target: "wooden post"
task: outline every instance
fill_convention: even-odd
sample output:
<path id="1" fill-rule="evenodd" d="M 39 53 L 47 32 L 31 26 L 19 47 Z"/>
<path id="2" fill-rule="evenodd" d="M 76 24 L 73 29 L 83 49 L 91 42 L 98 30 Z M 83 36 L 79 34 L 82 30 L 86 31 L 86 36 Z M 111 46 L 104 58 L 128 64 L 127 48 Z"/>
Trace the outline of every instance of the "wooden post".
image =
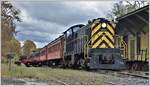
<path id="1" fill-rule="evenodd" d="M 9 71 L 11 71 L 11 59 L 9 59 Z"/>
<path id="2" fill-rule="evenodd" d="M 147 60 L 147 53 L 148 51 L 146 47 L 145 56 L 145 63 Z"/>
<path id="3" fill-rule="evenodd" d="M 8 61 L 9 71 L 11 71 L 11 61 L 14 57 L 14 54 L 10 53 L 12 54 L 8 54 L 7 57 Z"/>

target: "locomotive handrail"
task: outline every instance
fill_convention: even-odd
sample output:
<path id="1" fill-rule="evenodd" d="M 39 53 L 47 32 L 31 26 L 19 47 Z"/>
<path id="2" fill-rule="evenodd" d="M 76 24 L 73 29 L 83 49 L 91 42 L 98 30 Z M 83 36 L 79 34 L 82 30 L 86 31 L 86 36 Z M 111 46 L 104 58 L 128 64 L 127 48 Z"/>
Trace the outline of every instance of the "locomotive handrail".
<path id="1" fill-rule="evenodd" d="M 125 41 L 122 40 L 123 45 L 125 46 L 124 49 L 124 51 L 125 49 L 124 54 L 126 58 L 128 54 L 127 43 L 126 45 Z"/>
<path id="2" fill-rule="evenodd" d="M 88 57 L 88 49 L 92 46 L 88 44 L 90 43 L 92 39 L 88 40 L 90 41 L 87 40 L 87 43 L 85 43 L 84 48 L 85 50 L 84 54 L 84 58 L 87 59 Z M 86 34 L 87 39 L 88 39 L 89 39 L 87 35 Z M 87 47 L 87 48 L 86 49 L 86 47 Z M 87 54 L 87 55 L 86 56 L 86 54 Z"/>
<path id="3" fill-rule="evenodd" d="M 127 58 L 128 54 L 128 50 L 127 47 L 128 49 L 127 45 L 123 39 L 124 38 L 120 38 L 122 37 L 118 35 L 114 35 L 120 39 L 120 45 L 121 43 L 120 47 L 121 49 L 123 44 L 123 51 L 124 49 L 123 53 L 125 58 Z"/>
<path id="4" fill-rule="evenodd" d="M 85 34 L 86 40 L 87 43 L 85 43 L 84 48 L 84 59 L 87 59 L 88 55 L 88 45 L 87 47 L 88 43 L 87 45 L 88 41 L 88 36 L 86 35 Z"/>

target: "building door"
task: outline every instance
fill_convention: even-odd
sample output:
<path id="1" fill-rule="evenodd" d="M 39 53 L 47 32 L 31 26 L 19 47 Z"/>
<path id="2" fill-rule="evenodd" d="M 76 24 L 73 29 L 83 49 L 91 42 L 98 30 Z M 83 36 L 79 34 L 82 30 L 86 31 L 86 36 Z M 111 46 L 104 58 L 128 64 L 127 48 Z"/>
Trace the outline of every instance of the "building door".
<path id="1" fill-rule="evenodd" d="M 134 60 L 135 56 L 135 40 L 130 40 L 130 59 L 133 60 Z"/>

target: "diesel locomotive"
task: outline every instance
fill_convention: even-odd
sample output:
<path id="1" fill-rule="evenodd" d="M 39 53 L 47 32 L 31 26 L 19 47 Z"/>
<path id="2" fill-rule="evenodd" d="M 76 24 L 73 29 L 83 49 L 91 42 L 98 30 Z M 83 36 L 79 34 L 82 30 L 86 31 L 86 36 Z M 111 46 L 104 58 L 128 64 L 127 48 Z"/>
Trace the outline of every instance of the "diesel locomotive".
<path id="1" fill-rule="evenodd" d="M 23 64 L 27 64 L 37 65 L 57 65 L 55 66 L 61 65 L 65 67 L 81 68 L 94 69 L 110 69 L 117 70 L 126 69 L 126 65 L 124 60 L 123 58 L 122 51 L 121 49 L 116 47 L 115 44 L 115 34 L 116 36 L 115 29 L 115 23 L 104 18 L 98 18 L 87 22 L 89 23 L 85 25 L 82 24 L 74 25 L 65 31 L 64 31 L 62 36 L 61 36 L 44 47 L 40 50 L 41 51 L 35 54 L 37 55 L 31 56 L 37 59 L 31 60 L 34 58 L 29 58 L 23 61 L 25 63 Z"/>
<path id="2" fill-rule="evenodd" d="M 65 66 L 70 67 L 82 67 L 92 69 L 125 69 L 125 63 L 123 59 L 122 52 L 120 48 L 116 48 L 115 45 L 115 24 L 113 21 L 109 21 L 106 19 L 102 18 L 98 18 L 96 19 L 91 20 L 93 21 L 89 21 L 87 25 L 80 24 L 72 26 L 67 30 L 64 33 L 64 40 L 65 38 L 64 45 L 64 56 Z"/>

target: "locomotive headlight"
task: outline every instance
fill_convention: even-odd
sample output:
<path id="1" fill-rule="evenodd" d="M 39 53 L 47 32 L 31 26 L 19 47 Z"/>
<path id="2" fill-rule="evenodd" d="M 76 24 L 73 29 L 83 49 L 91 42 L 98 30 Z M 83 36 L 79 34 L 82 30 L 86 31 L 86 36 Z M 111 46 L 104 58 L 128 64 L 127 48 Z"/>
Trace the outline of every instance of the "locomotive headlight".
<path id="1" fill-rule="evenodd" d="M 102 27 L 105 28 L 106 27 L 106 23 L 102 23 Z"/>

